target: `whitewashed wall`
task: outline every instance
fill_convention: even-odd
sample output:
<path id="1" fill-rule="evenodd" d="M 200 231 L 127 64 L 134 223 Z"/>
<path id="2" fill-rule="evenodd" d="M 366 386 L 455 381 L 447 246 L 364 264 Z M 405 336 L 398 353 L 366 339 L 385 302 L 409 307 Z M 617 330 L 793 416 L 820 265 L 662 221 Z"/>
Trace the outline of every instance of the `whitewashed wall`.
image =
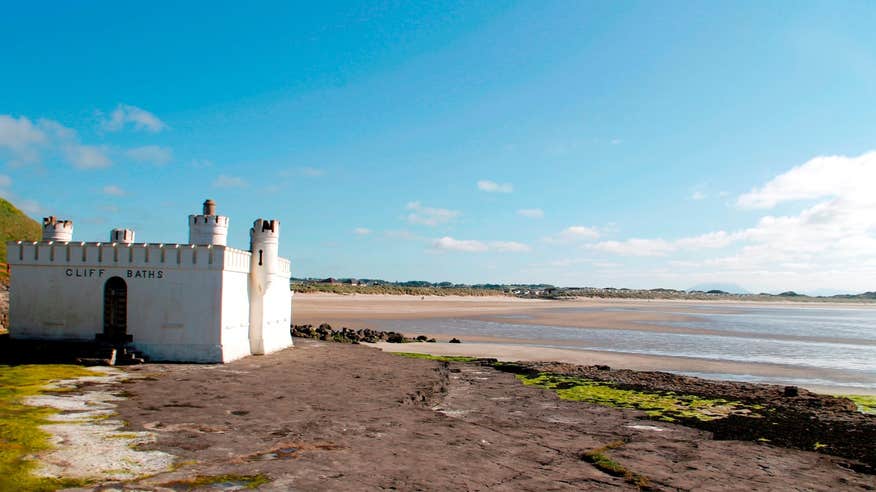
<path id="1" fill-rule="evenodd" d="M 132 345 L 154 361 L 227 362 L 251 354 L 250 303 L 252 299 L 249 271 L 252 253 L 218 245 L 202 246 L 188 245 L 28 242 L 8 242 L 8 263 L 12 265 L 9 332 L 13 338 L 65 339 L 93 340 L 103 330 L 103 295 L 106 281 L 114 276 L 121 277 L 127 284 L 127 333 L 133 336 Z M 265 353 L 292 346 L 289 328 L 291 317 L 290 269 L 288 260 L 279 259 L 277 272 L 271 275 L 259 302 L 263 326 L 261 343 Z"/>
<path id="2" fill-rule="evenodd" d="M 219 362 L 223 360 L 220 332 L 220 310 L 222 270 L 224 251 L 220 248 L 184 245 L 118 245 L 94 243 L 9 243 L 8 248 L 8 262 L 12 265 L 9 333 L 15 338 L 40 338 L 93 340 L 95 335 L 103 332 L 103 296 L 105 281 L 114 276 L 121 277 L 128 284 L 127 333 L 133 336 L 133 346 L 155 360 L 181 360 L 197 362 Z"/>

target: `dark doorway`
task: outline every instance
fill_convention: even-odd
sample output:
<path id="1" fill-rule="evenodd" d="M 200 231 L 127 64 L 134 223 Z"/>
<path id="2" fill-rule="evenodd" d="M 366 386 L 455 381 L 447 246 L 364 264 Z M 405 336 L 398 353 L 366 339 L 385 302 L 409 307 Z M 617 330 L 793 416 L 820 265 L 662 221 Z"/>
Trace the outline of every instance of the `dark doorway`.
<path id="1" fill-rule="evenodd" d="M 127 286 L 125 281 L 121 277 L 115 276 L 107 280 L 104 289 L 103 336 L 99 337 L 107 341 L 120 342 L 129 341 L 133 338 L 127 335 Z"/>

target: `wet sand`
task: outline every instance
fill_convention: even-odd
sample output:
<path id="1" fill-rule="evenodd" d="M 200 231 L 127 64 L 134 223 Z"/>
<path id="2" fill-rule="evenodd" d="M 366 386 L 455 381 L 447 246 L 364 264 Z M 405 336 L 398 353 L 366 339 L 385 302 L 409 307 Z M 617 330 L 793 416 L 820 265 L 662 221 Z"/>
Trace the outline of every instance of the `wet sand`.
<path id="1" fill-rule="evenodd" d="M 691 310 L 707 309 L 713 313 L 725 308 L 772 305 L 800 308 L 848 307 L 848 304 L 764 303 L 646 300 L 619 300 L 583 299 L 564 301 L 521 299 L 510 297 L 432 297 L 376 295 L 296 294 L 293 303 L 295 324 L 319 324 L 326 321 L 334 326 L 381 329 L 381 321 L 428 318 L 469 318 L 518 324 L 559 326 L 609 330 L 632 330 L 675 333 L 734 335 L 714 330 L 653 325 L 652 322 L 691 321 L 695 319 L 675 313 L 682 309 Z M 452 355 L 463 355 L 525 361 L 549 360 L 579 364 L 605 364 L 614 367 L 642 370 L 659 370 L 701 374 L 731 374 L 741 377 L 825 380 L 852 384 L 847 373 L 827 369 L 805 368 L 777 364 L 753 363 L 588 350 L 577 350 L 527 346 L 527 341 L 488 337 L 466 336 L 463 344 L 379 344 L 386 350 Z M 872 390 L 825 384 L 803 384 L 808 390 L 831 394 L 876 394 L 876 390 Z M 429 335 L 446 342 L 448 336 L 425 333 L 411 333 L 407 335 Z M 771 338 L 805 340 L 809 337 L 777 336 Z M 876 309 L 876 305 L 854 304 L 855 308 Z M 530 343 L 549 345 L 549 341 L 533 339 Z M 623 308 L 610 311 L 598 308 Z"/>

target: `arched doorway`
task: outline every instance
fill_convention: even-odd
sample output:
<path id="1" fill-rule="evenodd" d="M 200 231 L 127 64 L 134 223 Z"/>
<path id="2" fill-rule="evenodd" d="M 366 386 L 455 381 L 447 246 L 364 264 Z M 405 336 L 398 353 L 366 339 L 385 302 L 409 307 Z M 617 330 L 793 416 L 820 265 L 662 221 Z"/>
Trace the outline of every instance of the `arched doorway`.
<path id="1" fill-rule="evenodd" d="M 110 341 L 129 341 L 131 337 L 127 336 L 127 286 L 125 281 L 121 277 L 115 276 L 107 280 L 105 284 L 104 291 L 103 332 L 103 339 Z"/>

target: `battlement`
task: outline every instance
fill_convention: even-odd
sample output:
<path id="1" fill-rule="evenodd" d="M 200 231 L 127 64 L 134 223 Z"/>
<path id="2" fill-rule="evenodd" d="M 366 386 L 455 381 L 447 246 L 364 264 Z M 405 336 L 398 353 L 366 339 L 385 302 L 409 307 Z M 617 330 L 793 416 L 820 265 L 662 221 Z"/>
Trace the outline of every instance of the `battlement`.
<path id="1" fill-rule="evenodd" d="M 258 219 L 254 221 L 253 226 L 250 231 L 251 235 L 251 238 L 254 242 L 270 240 L 277 241 L 279 236 L 280 223 L 279 220 L 271 219 Z"/>
<path id="2" fill-rule="evenodd" d="M 225 216 L 213 215 L 189 215 L 189 225 L 204 224 L 216 225 L 224 227 L 227 227 L 229 219 Z"/>
<path id="3" fill-rule="evenodd" d="M 226 269 L 248 272 L 251 252 L 219 245 L 204 245 L 149 243 L 53 242 L 9 241 L 7 245 L 7 260 L 10 265 L 119 267 L 132 266 L 147 268 L 187 269 L 204 270 L 221 270 Z"/>
<path id="4" fill-rule="evenodd" d="M 284 275 L 287 277 L 291 277 L 291 261 L 287 259 L 283 258 L 278 258 L 278 275 Z"/>
<path id="5" fill-rule="evenodd" d="M 134 243 L 135 234 L 134 230 L 117 228 L 111 231 L 110 236 L 110 243 L 118 243 L 129 244 Z"/>
<path id="6" fill-rule="evenodd" d="M 60 220 L 53 216 L 43 217 L 42 226 L 43 231 L 42 238 L 43 241 L 71 241 L 73 232 L 73 220 Z"/>

